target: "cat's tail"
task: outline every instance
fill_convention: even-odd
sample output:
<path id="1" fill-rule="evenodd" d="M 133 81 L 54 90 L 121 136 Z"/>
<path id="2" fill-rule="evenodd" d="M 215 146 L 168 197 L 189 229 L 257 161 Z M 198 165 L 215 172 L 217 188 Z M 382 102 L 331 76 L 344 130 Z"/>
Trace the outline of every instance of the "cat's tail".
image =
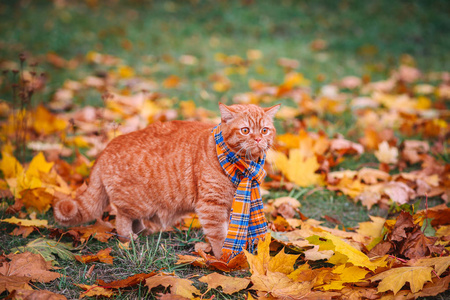
<path id="1" fill-rule="evenodd" d="M 91 221 L 101 217 L 105 208 L 107 207 L 109 201 L 105 188 L 98 173 L 94 166 L 90 178 L 90 183 L 86 190 L 79 195 L 76 199 L 64 199 L 55 203 L 54 208 L 54 215 L 57 222 L 64 226 L 70 226 Z"/>

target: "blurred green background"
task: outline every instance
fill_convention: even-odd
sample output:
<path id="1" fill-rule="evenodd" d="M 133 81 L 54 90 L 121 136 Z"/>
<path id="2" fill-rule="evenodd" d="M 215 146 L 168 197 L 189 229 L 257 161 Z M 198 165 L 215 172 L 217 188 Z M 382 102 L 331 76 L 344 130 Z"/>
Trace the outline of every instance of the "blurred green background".
<path id="1" fill-rule="evenodd" d="M 70 66 L 58 67 L 48 61 L 47 53 L 52 53 L 66 60 L 83 60 L 90 51 L 113 55 L 120 58 L 138 74 L 157 80 L 175 74 L 188 82 L 181 88 L 168 91 L 169 95 L 182 99 L 196 99 L 211 75 L 221 66 L 215 58 L 216 54 L 236 55 L 246 59 L 250 49 L 260 50 L 263 57 L 246 71 L 245 77 L 237 72 L 231 75 L 232 88 L 225 92 L 225 96 L 248 90 L 248 77 L 273 82 L 282 82 L 284 72 L 277 59 L 284 57 L 297 60 L 299 64 L 297 70 L 313 82 L 313 86 L 338 80 L 346 75 L 371 76 L 372 80 L 387 77 L 390 71 L 402 62 L 415 65 L 423 71 L 444 71 L 449 69 L 450 29 L 450 2 L 445 0 L 425 1 L 295 1 L 291 0 L 269 1 L 203 1 L 199 0 L 183 1 L 97 1 L 93 0 L 79 1 L 59 0 L 23 1 L 2 1 L 0 5 L 0 69 L 11 69 L 18 66 L 18 53 L 23 52 L 32 60 L 40 63 L 40 70 L 47 73 L 48 79 L 43 101 L 68 78 L 75 80 L 107 70 L 107 66 L 91 65 L 84 62 Z M 197 60 L 193 66 L 180 63 L 181 55 L 193 55 Z M 96 100 L 87 98 L 82 101 L 95 104 Z"/>

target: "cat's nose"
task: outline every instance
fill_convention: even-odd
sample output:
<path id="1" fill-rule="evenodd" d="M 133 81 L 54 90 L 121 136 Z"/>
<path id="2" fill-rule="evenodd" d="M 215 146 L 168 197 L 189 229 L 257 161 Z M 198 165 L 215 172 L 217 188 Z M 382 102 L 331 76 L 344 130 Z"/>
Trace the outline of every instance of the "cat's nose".
<path id="1" fill-rule="evenodd" d="M 255 140 L 258 144 L 261 140 L 261 138 L 255 138 Z"/>

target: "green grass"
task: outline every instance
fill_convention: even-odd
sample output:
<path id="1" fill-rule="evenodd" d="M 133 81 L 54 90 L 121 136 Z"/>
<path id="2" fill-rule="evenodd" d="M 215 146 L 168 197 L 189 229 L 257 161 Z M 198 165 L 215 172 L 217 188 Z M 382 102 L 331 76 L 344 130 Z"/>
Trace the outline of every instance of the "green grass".
<path id="1" fill-rule="evenodd" d="M 266 70 L 258 73 L 255 66 L 250 67 L 248 77 L 273 82 L 282 82 L 283 70 L 277 66 L 277 58 L 284 57 L 296 59 L 300 61 L 300 71 L 318 85 L 316 78 L 319 74 L 325 76 L 325 82 L 333 82 L 347 75 L 359 75 L 368 74 L 377 78 L 385 78 L 391 68 L 399 64 L 402 55 L 407 54 L 412 56 L 423 71 L 443 71 L 449 69 L 449 53 L 450 42 L 446 35 L 450 29 L 450 22 L 446 12 L 450 6 L 447 1 L 416 1 L 404 2 L 378 1 L 371 3 L 356 1 L 319 1 L 303 2 L 282 0 L 284 1 L 263 1 L 257 4 L 245 5 L 240 1 L 134 1 L 95 7 L 91 7 L 85 4 L 68 2 L 66 7 L 60 8 L 47 1 L 10 1 L 0 5 L 0 38 L 2 42 L 0 49 L 2 60 L 15 60 L 19 52 L 23 51 L 41 62 L 45 61 L 45 54 L 53 52 L 67 59 L 84 57 L 90 50 L 117 56 L 140 72 L 146 67 L 151 67 L 151 74 L 145 75 L 158 80 L 176 74 L 187 81 L 180 89 L 166 91 L 169 95 L 181 99 L 194 99 L 207 108 L 216 109 L 215 104 L 199 100 L 199 94 L 206 82 L 207 76 L 221 69 L 221 65 L 214 60 L 215 53 L 235 54 L 245 58 L 248 49 L 260 49 L 265 56 L 258 64 Z M 72 70 L 54 68 L 42 63 L 42 69 L 49 74 L 48 90 L 42 100 L 46 102 L 52 91 L 61 86 L 66 78 L 79 79 L 95 72 L 103 72 L 108 67 L 84 65 Z M 248 90 L 247 78 L 236 74 L 230 77 L 234 87 L 223 95 L 228 98 L 236 93 Z M 197 66 L 182 66 L 177 59 L 184 54 L 194 55 L 200 60 Z M 310 49 L 311 42 L 319 38 L 325 40 L 329 46 L 324 50 L 317 52 Z M 100 104 L 98 95 L 87 95 L 81 102 Z"/>

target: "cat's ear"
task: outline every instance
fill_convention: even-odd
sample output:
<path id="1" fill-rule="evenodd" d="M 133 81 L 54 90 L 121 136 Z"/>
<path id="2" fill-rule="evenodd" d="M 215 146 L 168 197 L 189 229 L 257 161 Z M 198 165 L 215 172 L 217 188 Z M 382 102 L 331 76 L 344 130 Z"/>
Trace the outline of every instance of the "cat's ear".
<path id="1" fill-rule="evenodd" d="M 281 106 L 281 104 L 280 104 L 267 108 L 263 108 L 265 112 L 265 114 L 272 118 L 272 119 L 274 118 L 276 113 L 277 113 Z"/>
<path id="2" fill-rule="evenodd" d="M 235 111 L 234 111 L 229 107 L 219 102 L 219 107 L 221 114 L 221 118 L 223 123 L 226 123 L 233 119 L 235 114 Z"/>

